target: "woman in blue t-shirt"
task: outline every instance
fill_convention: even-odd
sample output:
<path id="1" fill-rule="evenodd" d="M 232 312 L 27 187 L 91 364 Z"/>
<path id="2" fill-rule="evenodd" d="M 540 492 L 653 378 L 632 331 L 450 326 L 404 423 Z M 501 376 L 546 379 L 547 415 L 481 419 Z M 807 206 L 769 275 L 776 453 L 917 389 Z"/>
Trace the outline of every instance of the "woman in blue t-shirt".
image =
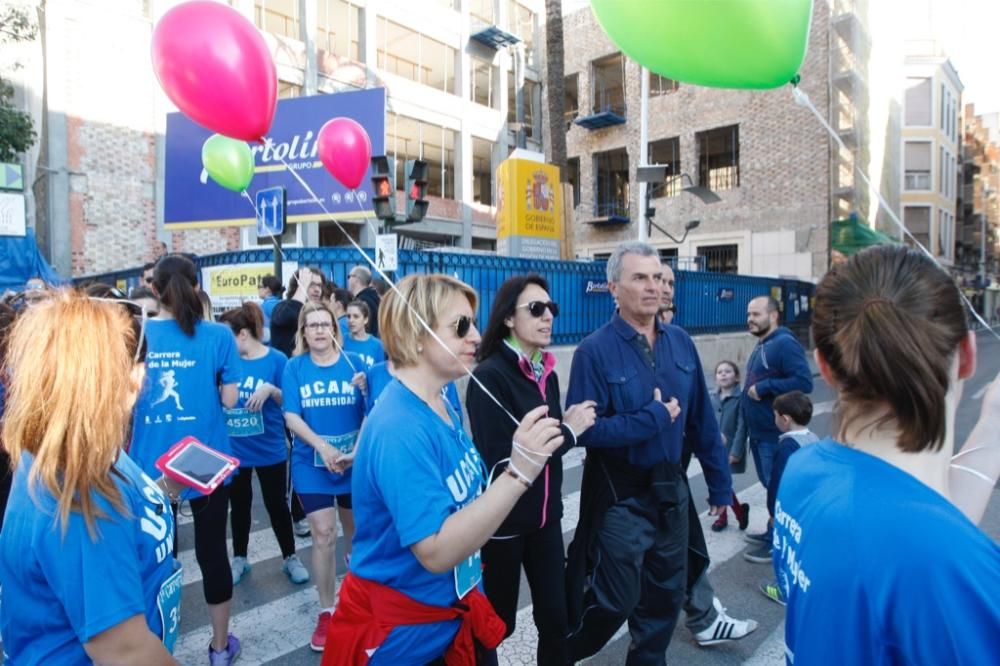
<path id="1" fill-rule="evenodd" d="M 360 358 L 341 350 L 343 342 L 332 311 L 325 304 L 308 302 L 303 306 L 300 315 L 294 356 L 288 362 L 282 376 L 282 390 L 286 425 L 293 434 L 292 461 L 292 478 L 313 535 L 312 573 L 316 583 L 321 609 L 310 643 L 313 650 L 322 651 L 326 641 L 326 634 L 335 601 L 336 583 L 336 543 L 338 512 L 343 528 L 346 556 L 350 555 L 354 524 L 352 511 L 351 474 L 355 445 L 364 415 L 364 367 Z"/>
<path id="2" fill-rule="evenodd" d="M 231 565 L 234 586 L 252 568 L 247 558 L 250 533 L 253 494 L 252 475 L 256 472 L 273 531 L 282 553 L 283 571 L 293 583 L 300 584 L 309 581 L 309 575 L 296 554 L 291 515 L 287 499 L 287 467 L 288 451 L 285 433 L 280 384 L 287 359 L 283 353 L 264 344 L 260 338 L 264 329 L 261 308 L 252 302 L 245 302 L 240 307 L 224 312 L 219 319 L 232 330 L 241 359 L 242 374 L 239 383 L 239 401 L 235 409 L 225 411 L 234 454 L 240 461 L 240 467 L 230 486 L 231 524 L 233 539 L 233 559 Z"/>
<path id="3" fill-rule="evenodd" d="M 158 316 L 145 322 L 145 335 L 147 347 L 144 385 L 135 407 L 130 454 L 143 471 L 151 475 L 156 474 L 155 461 L 185 436 L 193 436 L 206 445 L 227 455 L 232 452 L 223 409 L 234 407 L 239 399 L 237 385 L 240 378 L 240 361 L 232 334 L 227 326 L 202 320 L 204 313 L 198 294 L 197 270 L 192 261 L 182 255 L 172 254 L 161 258 L 155 266 L 152 286 L 161 303 Z M 212 664 L 229 664 L 239 655 L 240 641 L 228 632 L 233 585 L 226 540 L 229 488 L 223 485 L 207 496 L 190 489 L 181 494 L 183 499 L 189 499 L 194 521 L 194 543 L 197 560 L 203 576 L 203 590 L 214 632 L 208 654 Z"/>
<path id="4" fill-rule="evenodd" d="M 487 487 L 481 459 L 441 391 L 446 384 L 462 376 L 473 360 L 480 336 L 473 325 L 477 296 L 469 286 L 445 275 L 411 275 L 380 304 L 380 329 L 396 375 L 381 394 L 365 426 L 354 465 L 353 494 L 357 525 L 350 571 L 342 585 L 339 605 L 331 623 L 328 644 L 330 652 L 341 650 L 352 663 L 370 653 L 370 664 L 426 664 L 442 656 L 449 648 L 474 650 L 471 640 L 454 643 L 462 622 L 470 622 L 472 633 L 491 650 L 503 636 L 504 627 L 481 592 L 479 550 L 539 473 L 545 460 L 564 442 L 557 420 L 545 417 L 545 406 L 527 413 L 513 436 L 517 445 L 504 472 Z M 392 604 L 394 620 L 376 616 L 373 606 Z M 436 338 L 425 332 L 420 318 L 430 326 Z"/>
<path id="5" fill-rule="evenodd" d="M 976 337 L 968 328 L 965 307 L 953 277 L 922 252 L 903 246 L 882 245 L 864 250 L 830 271 L 817 286 L 811 327 L 819 372 L 837 394 L 839 415 L 837 436 L 799 450 L 789 458 L 775 502 L 773 558 L 777 581 L 787 601 L 785 640 L 788 663 L 887 664 L 997 664 L 1000 629 L 1000 548 L 954 504 L 967 496 L 966 485 L 991 494 L 1000 471 L 995 388 L 985 400 L 990 404 L 962 452 L 953 458 L 956 411 L 962 398 L 964 380 L 973 376 L 976 366 Z"/>
<path id="6" fill-rule="evenodd" d="M 14 478 L 0 546 L 0 583 L 4 589 L 0 623 L 6 664 L 87 664 L 91 663 L 176 664 L 170 655 L 179 627 L 180 569 L 172 553 L 174 524 L 164 493 L 123 451 L 135 390 L 131 376 L 135 337 L 127 313 L 116 306 L 64 292 L 25 311 L 11 334 L 8 359 L 10 373 L 2 440 L 14 463 Z"/>
<path id="7" fill-rule="evenodd" d="M 361 357 L 365 365 L 365 371 L 371 368 L 376 364 L 382 362 L 385 358 L 383 346 L 380 339 L 367 333 L 367 328 L 370 316 L 369 306 L 364 301 L 354 300 L 346 307 L 346 318 L 349 335 L 344 342 L 344 349 Z"/>

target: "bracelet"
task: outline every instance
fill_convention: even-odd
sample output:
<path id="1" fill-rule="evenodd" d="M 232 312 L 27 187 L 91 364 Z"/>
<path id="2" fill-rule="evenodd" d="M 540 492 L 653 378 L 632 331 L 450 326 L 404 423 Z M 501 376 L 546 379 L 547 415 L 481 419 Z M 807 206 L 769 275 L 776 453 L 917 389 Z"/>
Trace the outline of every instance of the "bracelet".
<path id="1" fill-rule="evenodd" d="M 519 470 L 514 466 L 513 462 L 509 462 L 504 471 L 520 483 L 527 489 L 531 488 L 532 482 Z"/>
<path id="2" fill-rule="evenodd" d="M 979 471 L 965 466 L 952 463 L 950 467 L 958 470 L 966 472 L 975 476 L 992 485 L 996 484 L 995 480 L 991 479 L 985 474 Z"/>

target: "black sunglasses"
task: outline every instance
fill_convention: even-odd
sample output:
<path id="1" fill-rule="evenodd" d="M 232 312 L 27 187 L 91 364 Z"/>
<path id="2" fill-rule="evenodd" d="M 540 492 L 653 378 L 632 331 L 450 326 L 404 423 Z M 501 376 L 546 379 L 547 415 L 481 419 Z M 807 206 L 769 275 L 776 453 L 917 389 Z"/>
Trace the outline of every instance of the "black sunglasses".
<path id="1" fill-rule="evenodd" d="M 527 308 L 532 317 L 538 318 L 542 317 L 546 309 L 550 311 L 553 317 L 557 317 L 559 314 L 559 307 L 557 303 L 551 301 L 547 302 L 543 301 L 532 301 L 528 303 L 516 306 L 518 308 Z"/>
<path id="2" fill-rule="evenodd" d="M 459 316 L 452 324 L 453 329 L 454 328 L 456 333 L 459 338 L 465 338 L 469 333 L 474 320 L 470 316 Z"/>

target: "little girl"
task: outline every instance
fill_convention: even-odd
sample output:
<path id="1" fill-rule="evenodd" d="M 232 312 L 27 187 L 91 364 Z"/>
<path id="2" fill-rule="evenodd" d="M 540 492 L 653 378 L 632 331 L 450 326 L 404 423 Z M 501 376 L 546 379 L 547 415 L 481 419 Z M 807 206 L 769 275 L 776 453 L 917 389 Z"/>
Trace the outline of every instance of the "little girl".
<path id="1" fill-rule="evenodd" d="M 733 362 L 724 360 L 718 364 L 715 371 L 716 388 L 709 392 L 718 421 L 723 442 L 727 449 L 731 471 L 735 473 L 744 473 L 746 466 L 747 429 L 740 408 L 740 398 L 741 394 L 739 370 Z M 745 530 L 749 521 L 749 505 L 740 503 L 734 491 L 731 505 L 741 530 Z M 728 526 L 727 510 L 723 509 L 712 526 L 713 531 L 720 531 Z"/>

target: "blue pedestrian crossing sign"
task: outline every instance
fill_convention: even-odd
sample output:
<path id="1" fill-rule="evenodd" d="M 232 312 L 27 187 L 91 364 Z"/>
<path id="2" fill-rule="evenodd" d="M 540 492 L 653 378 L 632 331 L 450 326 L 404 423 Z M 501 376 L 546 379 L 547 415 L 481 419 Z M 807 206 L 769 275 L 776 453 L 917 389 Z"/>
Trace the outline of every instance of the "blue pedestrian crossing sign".
<path id="1" fill-rule="evenodd" d="M 280 186 L 259 190 L 256 194 L 255 200 L 256 208 L 256 224 L 258 236 L 279 236 L 284 233 L 286 218 L 286 193 L 285 188 Z"/>

